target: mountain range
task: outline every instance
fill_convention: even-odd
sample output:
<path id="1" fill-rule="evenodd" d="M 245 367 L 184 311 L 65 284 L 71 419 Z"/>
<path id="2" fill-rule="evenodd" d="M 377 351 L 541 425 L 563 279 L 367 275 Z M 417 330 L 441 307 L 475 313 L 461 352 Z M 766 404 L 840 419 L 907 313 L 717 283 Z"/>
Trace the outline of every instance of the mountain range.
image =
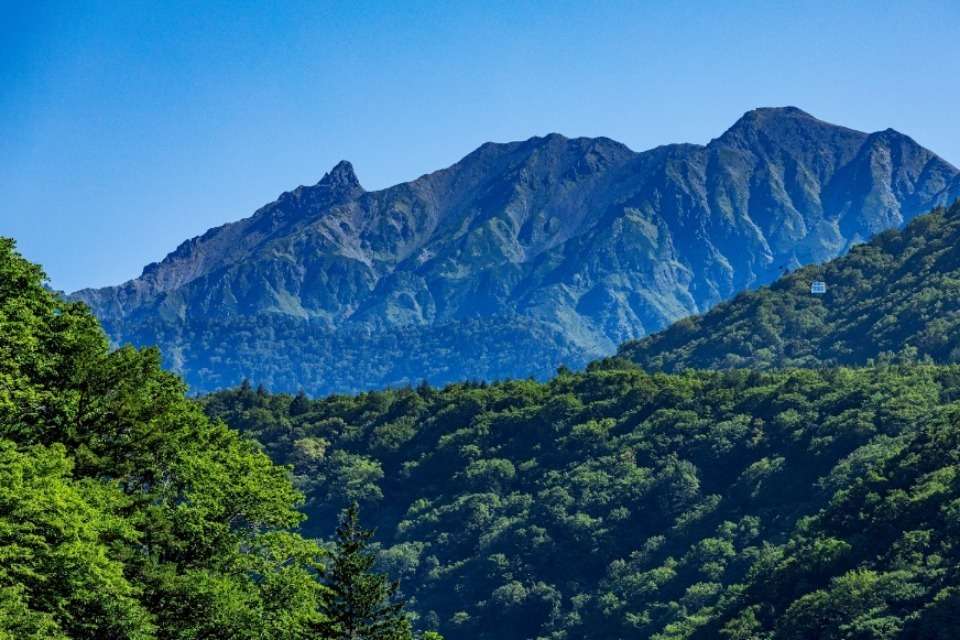
<path id="1" fill-rule="evenodd" d="M 354 391 L 426 380 L 436 383 L 468 378 L 545 377 L 562 364 L 576 367 L 615 351 L 618 344 L 653 333 L 680 318 L 705 311 L 741 291 L 769 283 L 785 271 L 834 258 L 855 245 L 960 195 L 960 171 L 905 135 L 889 130 L 868 134 L 823 122 L 795 107 L 752 110 L 708 145 L 674 144 L 638 153 L 608 138 L 567 138 L 556 134 L 503 144 L 487 143 L 450 167 L 380 191 L 363 190 L 350 163 L 340 162 L 315 185 L 289 191 L 243 220 L 218 227 L 190 240 L 125 284 L 72 294 L 92 307 L 114 343 L 159 344 L 167 362 L 198 392 L 233 385 L 246 378 L 282 391 L 303 388 L 312 393 Z"/>

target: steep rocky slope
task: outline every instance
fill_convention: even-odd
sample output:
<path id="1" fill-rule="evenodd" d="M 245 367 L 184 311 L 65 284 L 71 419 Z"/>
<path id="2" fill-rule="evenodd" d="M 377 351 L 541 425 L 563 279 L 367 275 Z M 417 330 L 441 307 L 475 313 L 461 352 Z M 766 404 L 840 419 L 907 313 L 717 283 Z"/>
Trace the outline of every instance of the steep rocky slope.
<path id="1" fill-rule="evenodd" d="M 821 265 L 812 265 L 789 274 L 768 287 L 742 294 L 702 315 L 681 320 L 662 332 L 621 346 L 620 354 L 647 369 L 675 371 L 686 368 L 716 369 L 723 368 L 821 367 L 840 364 L 861 365 L 874 361 L 923 359 L 941 363 L 960 363 L 960 201 L 949 207 L 915 219 L 905 229 L 885 231 L 869 243 L 855 247 L 849 254 Z M 826 293 L 811 294 L 813 281 L 824 281 Z"/>

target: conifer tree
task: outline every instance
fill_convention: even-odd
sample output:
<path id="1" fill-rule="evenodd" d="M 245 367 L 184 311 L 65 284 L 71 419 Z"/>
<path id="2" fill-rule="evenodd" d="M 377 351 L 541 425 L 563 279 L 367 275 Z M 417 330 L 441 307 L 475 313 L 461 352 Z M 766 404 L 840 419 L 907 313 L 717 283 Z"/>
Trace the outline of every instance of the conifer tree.
<path id="1" fill-rule="evenodd" d="M 404 602 L 396 596 L 400 584 L 373 570 L 376 554 L 368 547 L 375 532 L 361 528 L 359 517 L 359 506 L 354 502 L 341 516 L 340 524 L 336 532 L 336 544 L 326 579 L 330 594 L 327 605 L 329 621 L 323 624 L 320 630 L 323 637 L 338 640 L 413 640 L 410 622 L 404 610 Z"/>
<path id="2" fill-rule="evenodd" d="M 289 412 L 291 416 L 299 416 L 307 413 L 310 409 L 310 401 L 303 389 L 301 389 L 291 402 L 290 408 Z"/>

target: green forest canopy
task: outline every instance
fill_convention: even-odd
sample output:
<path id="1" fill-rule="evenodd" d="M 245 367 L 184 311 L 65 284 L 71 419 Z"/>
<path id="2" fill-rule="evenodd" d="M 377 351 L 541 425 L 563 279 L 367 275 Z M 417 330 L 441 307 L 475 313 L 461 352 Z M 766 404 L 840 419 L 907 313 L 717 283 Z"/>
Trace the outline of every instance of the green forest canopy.
<path id="1" fill-rule="evenodd" d="M 813 371 L 649 374 L 616 362 L 579 374 L 565 372 L 546 384 L 529 381 L 426 387 L 309 400 L 305 396 L 273 395 L 246 387 L 205 397 L 205 409 L 258 439 L 272 459 L 291 464 L 307 498 L 308 532 L 350 501 L 360 501 L 379 527 L 382 565 L 398 577 L 423 621 L 450 637 L 483 639 L 746 638 L 807 639 L 953 638 L 960 627 L 960 432 L 957 428 L 960 367 L 901 366 Z"/>
<path id="2" fill-rule="evenodd" d="M 337 637 L 326 586 L 319 577 L 326 554 L 318 544 L 297 534 L 302 496 L 291 484 L 288 471 L 274 463 L 251 441 L 217 421 L 208 420 L 197 403 L 186 398 L 184 383 L 161 369 L 157 350 L 109 349 L 99 325 L 83 304 L 65 302 L 45 289 L 43 272 L 16 254 L 12 241 L 0 238 L 0 640 L 201 640 L 290 640 Z"/>

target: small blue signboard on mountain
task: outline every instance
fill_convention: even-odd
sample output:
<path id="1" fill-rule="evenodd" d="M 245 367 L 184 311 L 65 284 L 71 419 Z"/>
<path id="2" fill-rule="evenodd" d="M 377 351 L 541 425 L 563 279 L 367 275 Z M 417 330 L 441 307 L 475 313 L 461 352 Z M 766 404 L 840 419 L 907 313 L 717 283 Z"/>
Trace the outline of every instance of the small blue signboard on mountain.
<path id="1" fill-rule="evenodd" d="M 822 281 L 813 281 L 811 285 L 810 292 L 813 294 L 822 294 L 826 293 L 826 283 Z"/>

